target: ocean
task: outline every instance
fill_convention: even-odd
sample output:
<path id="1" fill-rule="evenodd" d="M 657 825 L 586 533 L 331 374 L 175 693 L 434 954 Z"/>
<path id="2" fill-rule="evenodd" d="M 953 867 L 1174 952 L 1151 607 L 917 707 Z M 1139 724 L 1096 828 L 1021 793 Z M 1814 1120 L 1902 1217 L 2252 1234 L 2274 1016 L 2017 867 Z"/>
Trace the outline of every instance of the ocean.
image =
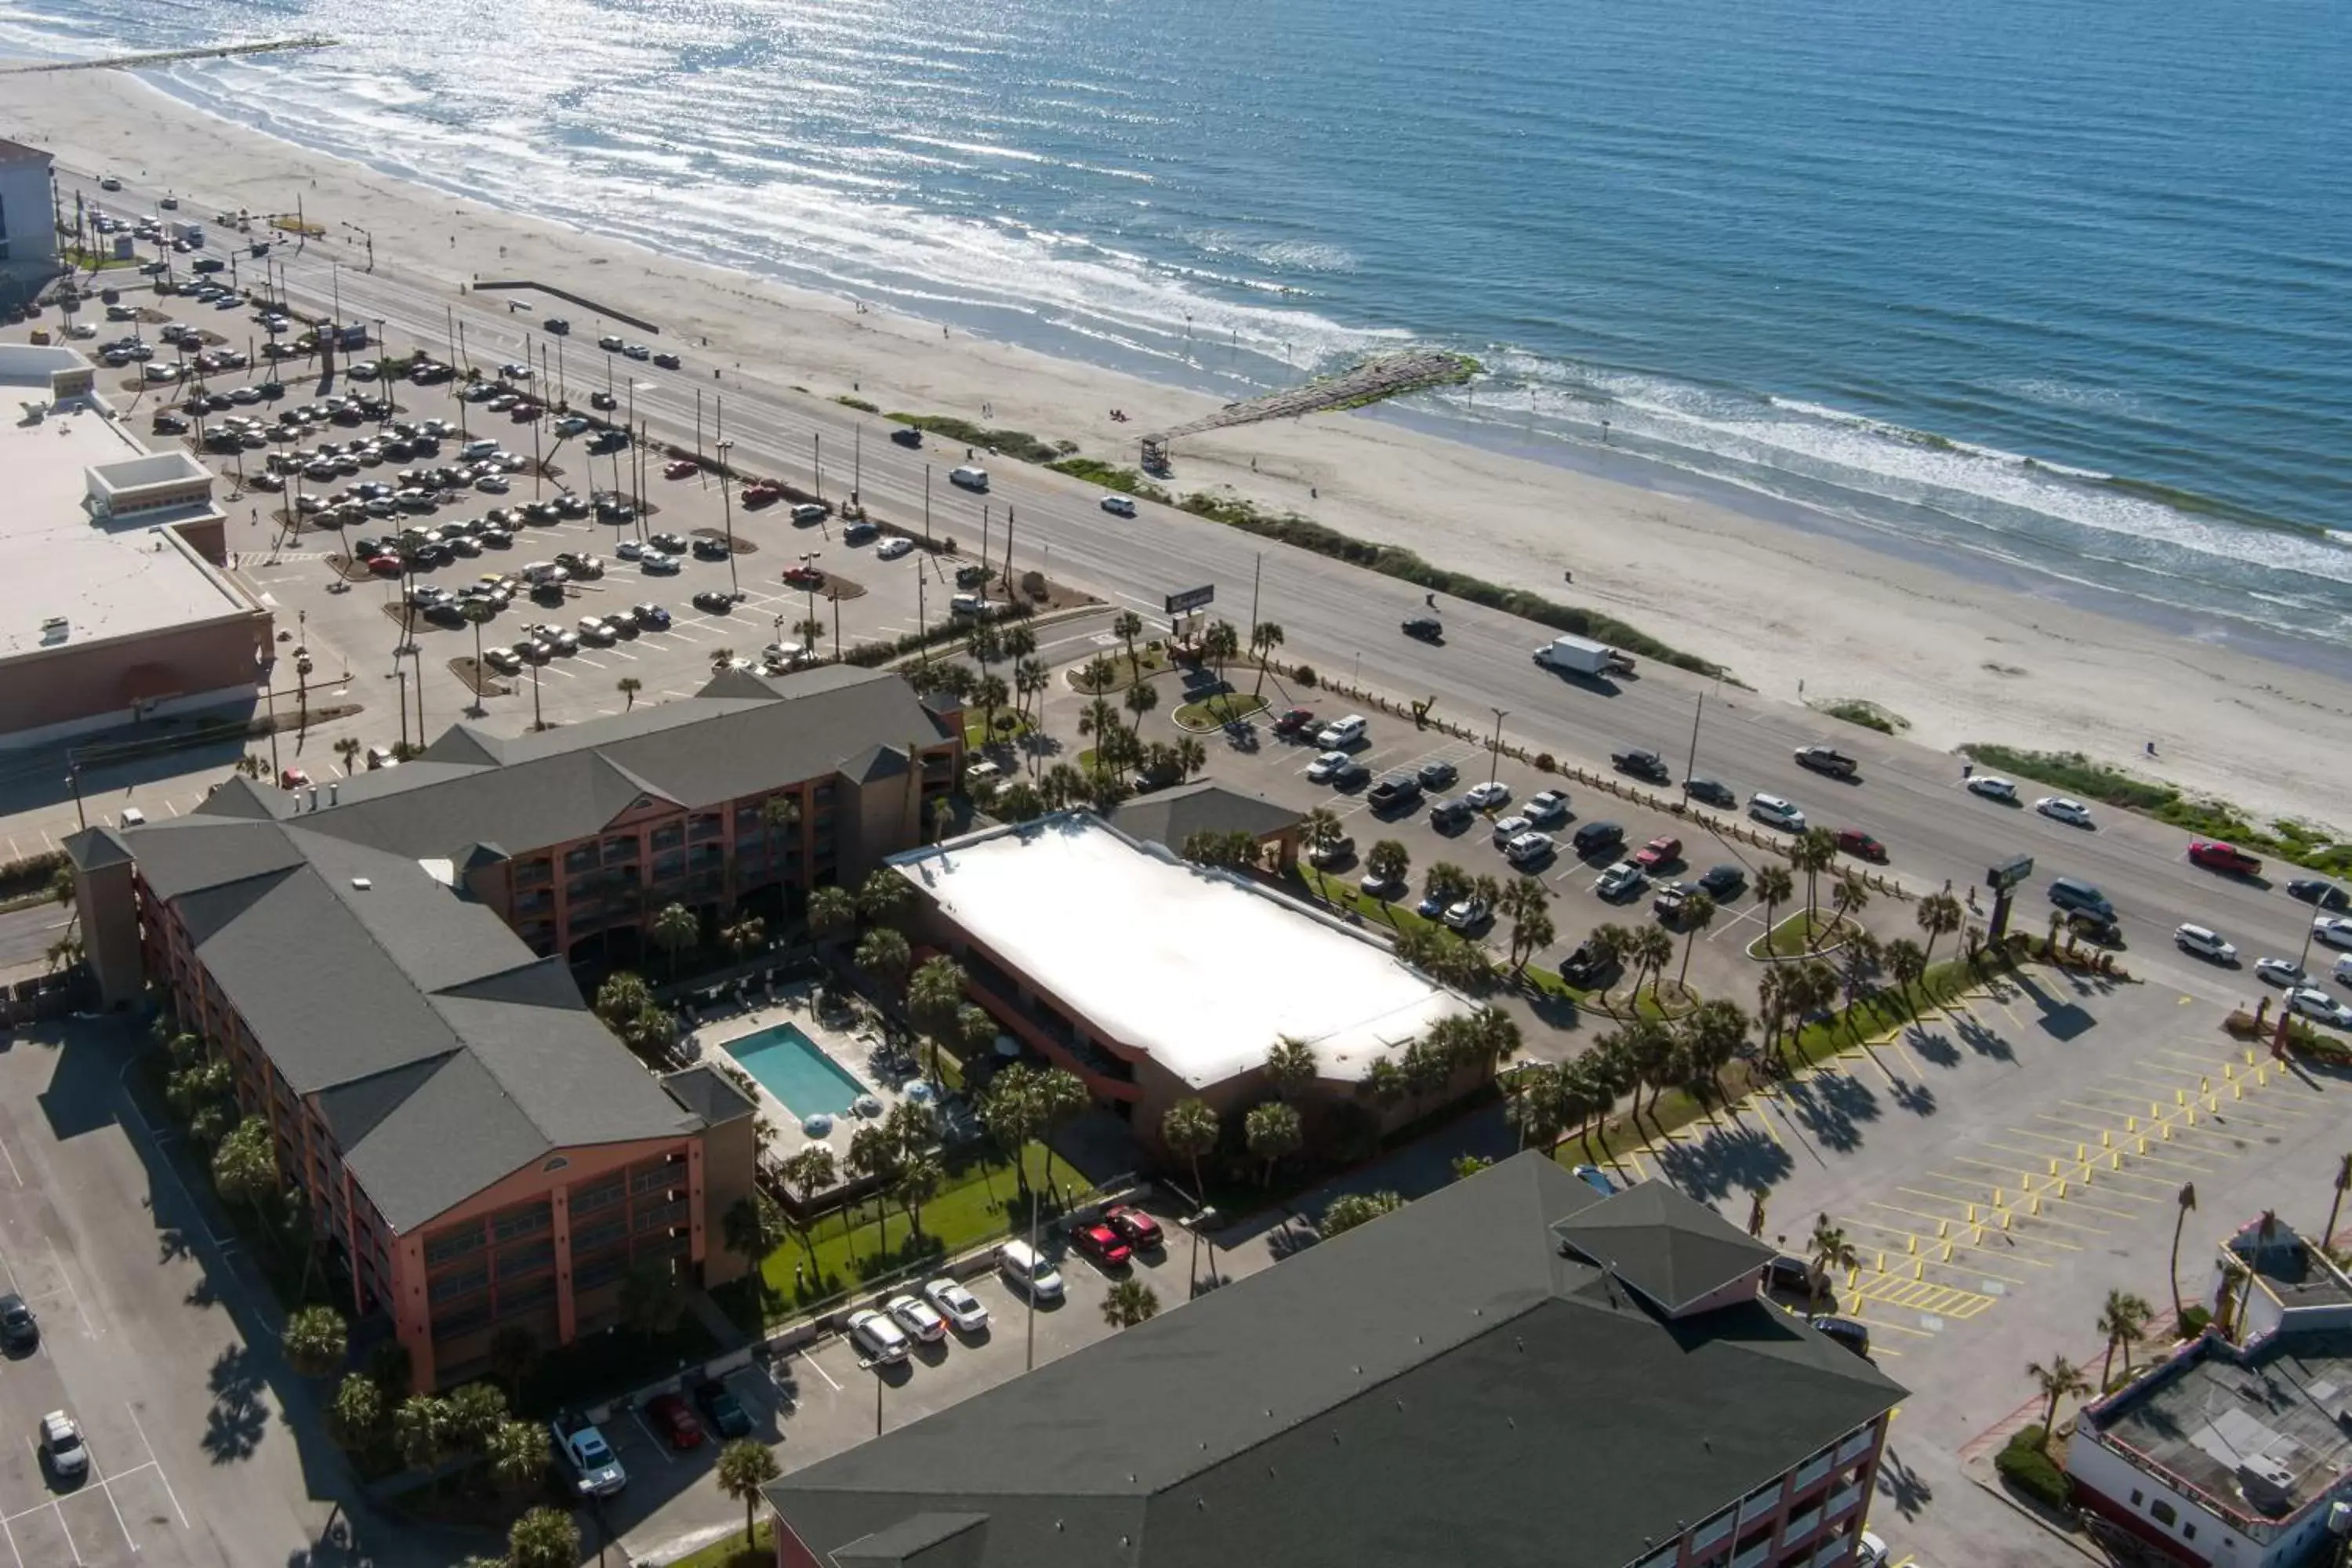
<path id="1" fill-rule="evenodd" d="M 0 15 L 0 52 L 57 56 L 327 33 L 341 49 L 173 67 L 153 79 L 222 116 L 471 196 L 1233 397 L 1384 347 L 1420 342 L 1475 353 L 1487 373 L 1470 387 L 1415 400 L 1414 422 L 1583 465 L 1634 457 L 1882 534 L 2136 597 L 2209 636 L 2238 626 L 2352 648 L 2352 121 L 2342 110 L 2352 43 L 2340 2 L 1998 0 L 1932 8 L 1900 0 L 1499 4 L 1499 0 L 16 0 Z"/>

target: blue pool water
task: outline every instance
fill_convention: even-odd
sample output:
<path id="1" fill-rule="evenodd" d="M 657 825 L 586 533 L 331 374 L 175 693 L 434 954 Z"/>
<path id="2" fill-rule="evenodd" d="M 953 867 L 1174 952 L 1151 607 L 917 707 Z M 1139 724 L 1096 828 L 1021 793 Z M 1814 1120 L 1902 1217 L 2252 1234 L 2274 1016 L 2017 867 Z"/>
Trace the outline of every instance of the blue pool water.
<path id="1" fill-rule="evenodd" d="M 723 1048 L 795 1115 L 803 1119 L 820 1113 L 839 1117 L 846 1114 L 856 1098 L 871 1091 L 825 1054 L 794 1026 L 788 1023 L 771 1026 L 741 1038 L 725 1042 Z"/>

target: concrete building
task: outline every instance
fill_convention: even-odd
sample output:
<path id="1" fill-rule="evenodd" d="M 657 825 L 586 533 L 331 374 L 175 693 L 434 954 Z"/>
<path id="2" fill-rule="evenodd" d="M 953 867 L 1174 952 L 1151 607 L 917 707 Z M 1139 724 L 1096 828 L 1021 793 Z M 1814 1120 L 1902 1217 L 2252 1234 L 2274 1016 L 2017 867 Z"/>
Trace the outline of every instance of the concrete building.
<path id="1" fill-rule="evenodd" d="M 1263 1070 L 1270 1050 L 1284 1038 L 1307 1042 L 1317 1053 L 1323 1102 L 1355 1103 L 1368 1119 L 1380 1114 L 1354 1092 L 1376 1061 L 1396 1061 L 1439 1020 L 1473 1012 L 1470 1002 L 1400 963 L 1385 944 L 1247 876 L 1191 865 L 1162 843 L 1141 843 L 1087 812 L 1069 812 L 900 855 L 891 862 L 919 893 L 917 936 L 963 963 L 974 999 L 1030 1049 L 1075 1073 L 1151 1147 L 1166 1110 L 1181 1099 L 1202 1098 L 1229 1123 L 1269 1093 Z M 1402 1102 L 1386 1115 L 1412 1113 Z"/>
<path id="2" fill-rule="evenodd" d="M 2241 1345 L 2210 1330 L 2124 1389 L 2083 1410 L 2067 1448 L 2066 1466 L 2080 1501 L 2174 1562 L 2233 1568 L 2283 1568 L 2330 1560 L 2329 1511 L 2334 1503 L 2352 1500 L 2352 1279 L 2289 1227 L 2247 1224 L 2218 1249 L 2212 1300 L 2219 1303 L 2227 1284 Z"/>
<path id="3" fill-rule="evenodd" d="M 961 748 L 961 715 L 933 710 L 890 673 L 830 668 L 770 680 L 736 672 L 716 677 L 697 698 L 518 739 L 453 728 L 417 761 L 297 794 L 232 778 L 190 816 L 129 829 L 93 828 L 68 841 L 89 964 L 110 1006 L 152 994 L 231 1065 L 240 1107 L 269 1121 L 282 1173 L 304 1190 L 326 1240 L 350 1265 L 356 1312 L 388 1312 L 425 1387 L 478 1374 L 495 1331 L 517 1322 L 552 1345 L 616 1321 L 621 1280 L 649 1265 L 716 1285 L 743 1270 L 719 1241 L 726 1209 L 751 1192 L 757 1155 L 751 1103 L 705 1067 L 656 1079 L 588 1010 L 566 959 L 635 955 L 640 930 L 666 905 L 782 907 L 811 886 L 854 877 L 919 838 L 925 803 L 954 779 Z"/>
<path id="4" fill-rule="evenodd" d="M 1905 1390 L 1759 1295 L 1769 1251 L 1660 1182 L 1603 1198 L 1551 1161 L 1530 1152 L 977 1396 L 768 1484 L 779 1568 L 1068 1568 L 1222 1563 L 1342 1568 L 1842 1568 L 1855 1562 L 1890 1413 Z"/>
<path id="5" fill-rule="evenodd" d="M 14 304 L 36 295 L 58 271 L 56 218 L 49 153 L 12 141 L 0 138 L 0 305 Z"/>
<path id="6" fill-rule="evenodd" d="M 14 402 L 18 417 L 0 422 L 0 471 L 8 475 L 8 506 L 0 511 L 0 748 L 36 745 L 139 721 L 225 708 L 243 718 L 255 704 L 275 624 L 268 609 L 224 572 L 224 517 L 213 501 L 213 476 L 184 451 L 149 452 L 124 428 L 97 393 L 91 363 L 68 348 L 0 344 L 0 396 Z"/>

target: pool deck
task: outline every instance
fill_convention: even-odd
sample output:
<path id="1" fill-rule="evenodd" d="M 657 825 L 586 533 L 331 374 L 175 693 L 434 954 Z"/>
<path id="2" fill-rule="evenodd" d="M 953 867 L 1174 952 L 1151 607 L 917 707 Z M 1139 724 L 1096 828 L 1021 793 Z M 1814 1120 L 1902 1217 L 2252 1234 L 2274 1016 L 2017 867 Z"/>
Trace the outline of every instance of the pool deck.
<path id="1" fill-rule="evenodd" d="M 772 994 L 752 990 L 748 1009 L 713 1009 L 686 1031 L 681 1042 L 696 1051 L 696 1059 L 735 1062 L 724 1046 L 777 1025 L 791 1023 L 840 1068 L 869 1089 L 886 1115 L 906 1097 L 901 1090 L 919 1080 L 920 1072 L 886 1073 L 875 1061 L 882 1037 L 877 1028 L 850 1023 L 846 1014 L 823 1022 L 814 1006 L 814 986 L 803 983 L 775 989 Z M 802 1131 L 802 1118 L 763 1085 L 753 1082 L 760 1112 L 773 1130 L 762 1147 L 762 1160 L 782 1162 L 815 1142 L 830 1147 L 846 1181 L 846 1158 L 852 1132 L 875 1120 L 845 1114 L 835 1117 L 831 1132 L 823 1140 L 812 1140 Z"/>

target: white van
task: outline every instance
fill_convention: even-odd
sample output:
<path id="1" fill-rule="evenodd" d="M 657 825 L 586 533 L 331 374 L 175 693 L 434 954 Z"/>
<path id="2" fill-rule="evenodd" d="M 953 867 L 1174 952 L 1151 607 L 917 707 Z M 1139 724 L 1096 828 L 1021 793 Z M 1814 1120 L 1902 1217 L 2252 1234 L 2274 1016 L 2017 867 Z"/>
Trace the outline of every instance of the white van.
<path id="1" fill-rule="evenodd" d="M 1791 802 L 1782 797 L 1760 792 L 1752 795 L 1748 804 L 1748 816 L 1771 826 L 1799 833 L 1804 832 L 1808 824 L 1804 814 Z"/>
<path id="2" fill-rule="evenodd" d="M 1063 1280 L 1052 1265 L 1022 1239 L 1006 1241 L 997 1249 L 998 1267 L 1006 1279 L 1038 1300 L 1059 1300 L 1064 1293 Z"/>
<path id="3" fill-rule="evenodd" d="M 950 477 L 952 483 L 961 488 L 984 492 L 989 489 L 989 476 L 984 468 L 974 466 L 960 466 L 952 470 Z"/>

